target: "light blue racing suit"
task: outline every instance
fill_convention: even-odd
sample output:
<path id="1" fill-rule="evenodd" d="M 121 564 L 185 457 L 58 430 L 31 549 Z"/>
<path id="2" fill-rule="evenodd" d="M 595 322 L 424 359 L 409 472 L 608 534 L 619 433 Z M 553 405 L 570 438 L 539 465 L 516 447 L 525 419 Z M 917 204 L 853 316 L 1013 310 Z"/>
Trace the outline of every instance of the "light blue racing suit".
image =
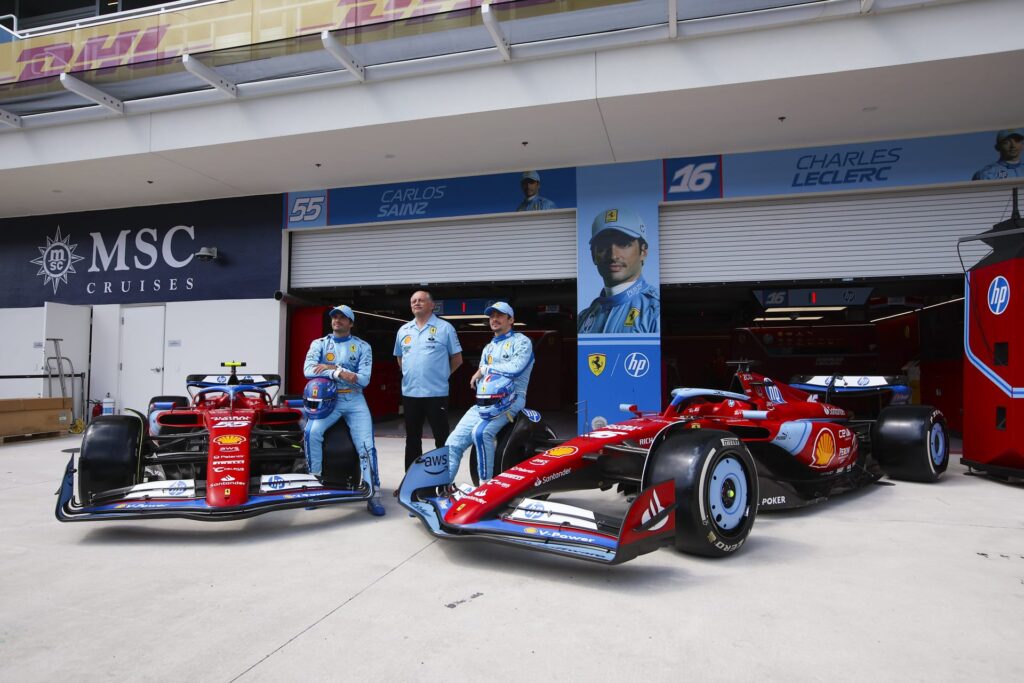
<path id="1" fill-rule="evenodd" d="M 538 195 L 533 195 L 532 197 L 524 198 L 517 207 L 515 211 L 527 211 L 548 210 L 557 208 L 556 204 L 551 200 L 542 197 Z"/>
<path id="2" fill-rule="evenodd" d="M 446 444 L 449 450 L 449 481 L 453 482 L 458 471 L 463 454 L 470 445 L 476 446 L 479 481 L 483 482 L 492 478 L 496 437 L 501 428 L 513 421 L 515 417 L 525 406 L 527 389 L 534 362 L 532 343 L 529 338 L 520 333 L 510 332 L 493 339 L 483 350 L 479 366 L 483 375 L 494 373 L 514 378 L 515 399 L 506 411 L 493 418 L 485 418 L 480 415 L 478 405 L 471 406 L 448 437 Z"/>
<path id="3" fill-rule="evenodd" d="M 982 168 L 973 175 L 972 180 L 991 180 L 1016 177 L 1024 177 L 1024 165 L 1022 162 L 1012 163 L 1000 160 L 992 163 Z"/>
<path id="4" fill-rule="evenodd" d="M 660 331 L 660 297 L 658 289 L 648 283 L 641 277 L 624 291 L 612 296 L 600 296 L 594 299 L 591 305 L 580 313 L 578 321 L 578 333 L 606 333 L 610 334 L 633 333 L 651 333 Z"/>
<path id="5" fill-rule="evenodd" d="M 344 417 L 359 457 L 362 480 L 372 484 L 372 490 L 379 488 L 379 478 L 371 415 L 362 392 L 364 387 L 369 384 L 372 366 L 372 352 L 368 343 L 354 336 L 339 338 L 329 335 L 312 341 L 304 363 L 305 378 L 324 377 L 334 379 L 337 385 L 338 394 L 333 411 L 325 418 L 306 421 L 305 432 L 306 455 L 310 474 L 322 475 L 324 433 L 340 419 Z M 324 370 L 317 374 L 314 369 L 317 364 L 331 364 L 357 375 L 356 384 L 334 378 L 334 370 Z"/>

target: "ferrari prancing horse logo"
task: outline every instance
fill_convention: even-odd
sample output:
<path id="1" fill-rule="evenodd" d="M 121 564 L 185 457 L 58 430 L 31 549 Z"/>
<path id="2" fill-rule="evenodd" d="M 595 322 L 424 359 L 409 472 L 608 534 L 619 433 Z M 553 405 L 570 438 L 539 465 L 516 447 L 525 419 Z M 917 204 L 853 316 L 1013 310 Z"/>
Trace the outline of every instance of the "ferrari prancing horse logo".
<path id="1" fill-rule="evenodd" d="M 588 355 L 588 366 L 591 372 L 596 376 L 600 376 L 606 367 L 606 354 L 602 353 L 594 353 Z"/>

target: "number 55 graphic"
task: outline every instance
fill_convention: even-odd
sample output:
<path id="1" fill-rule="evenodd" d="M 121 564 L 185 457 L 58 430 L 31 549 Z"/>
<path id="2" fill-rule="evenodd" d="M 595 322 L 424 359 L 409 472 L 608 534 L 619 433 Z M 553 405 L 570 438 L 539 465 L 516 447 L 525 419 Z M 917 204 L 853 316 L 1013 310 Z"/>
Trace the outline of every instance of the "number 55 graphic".
<path id="1" fill-rule="evenodd" d="M 300 197 L 295 200 L 289 217 L 289 221 L 294 222 L 309 222 L 314 221 L 319 218 L 322 212 L 322 207 L 326 199 L 324 196 L 318 197 Z"/>
<path id="2" fill-rule="evenodd" d="M 286 226 L 290 228 L 305 227 L 318 227 L 327 225 L 327 195 L 323 190 L 314 192 L 306 192 L 290 193 L 288 197 Z"/>

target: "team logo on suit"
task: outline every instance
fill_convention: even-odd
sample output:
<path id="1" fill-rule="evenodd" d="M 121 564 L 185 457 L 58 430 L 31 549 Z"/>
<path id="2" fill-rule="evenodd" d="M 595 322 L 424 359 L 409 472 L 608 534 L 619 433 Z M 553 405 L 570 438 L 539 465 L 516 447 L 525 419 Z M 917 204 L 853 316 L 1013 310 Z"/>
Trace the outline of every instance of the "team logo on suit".
<path id="1" fill-rule="evenodd" d="M 639 308 L 635 307 L 631 307 L 627 314 L 626 318 L 624 322 L 624 326 L 629 327 L 633 327 L 640 316 L 640 312 Z"/>
<path id="2" fill-rule="evenodd" d="M 600 376 L 606 367 L 606 354 L 602 353 L 593 353 L 588 355 L 588 366 L 591 372 L 596 376 Z"/>

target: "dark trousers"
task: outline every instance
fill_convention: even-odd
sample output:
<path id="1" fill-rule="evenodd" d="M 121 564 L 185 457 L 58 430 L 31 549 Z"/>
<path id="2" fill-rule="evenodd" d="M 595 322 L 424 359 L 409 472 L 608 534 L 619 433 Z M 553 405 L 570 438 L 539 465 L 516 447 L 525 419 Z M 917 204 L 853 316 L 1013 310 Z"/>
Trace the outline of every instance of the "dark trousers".
<path id="1" fill-rule="evenodd" d="M 428 420 L 435 442 L 435 447 L 439 448 L 443 447 L 450 431 L 447 414 L 448 396 L 418 398 L 402 396 L 406 432 L 405 465 L 406 471 L 416 459 L 422 455 L 422 441 L 424 420 Z"/>

